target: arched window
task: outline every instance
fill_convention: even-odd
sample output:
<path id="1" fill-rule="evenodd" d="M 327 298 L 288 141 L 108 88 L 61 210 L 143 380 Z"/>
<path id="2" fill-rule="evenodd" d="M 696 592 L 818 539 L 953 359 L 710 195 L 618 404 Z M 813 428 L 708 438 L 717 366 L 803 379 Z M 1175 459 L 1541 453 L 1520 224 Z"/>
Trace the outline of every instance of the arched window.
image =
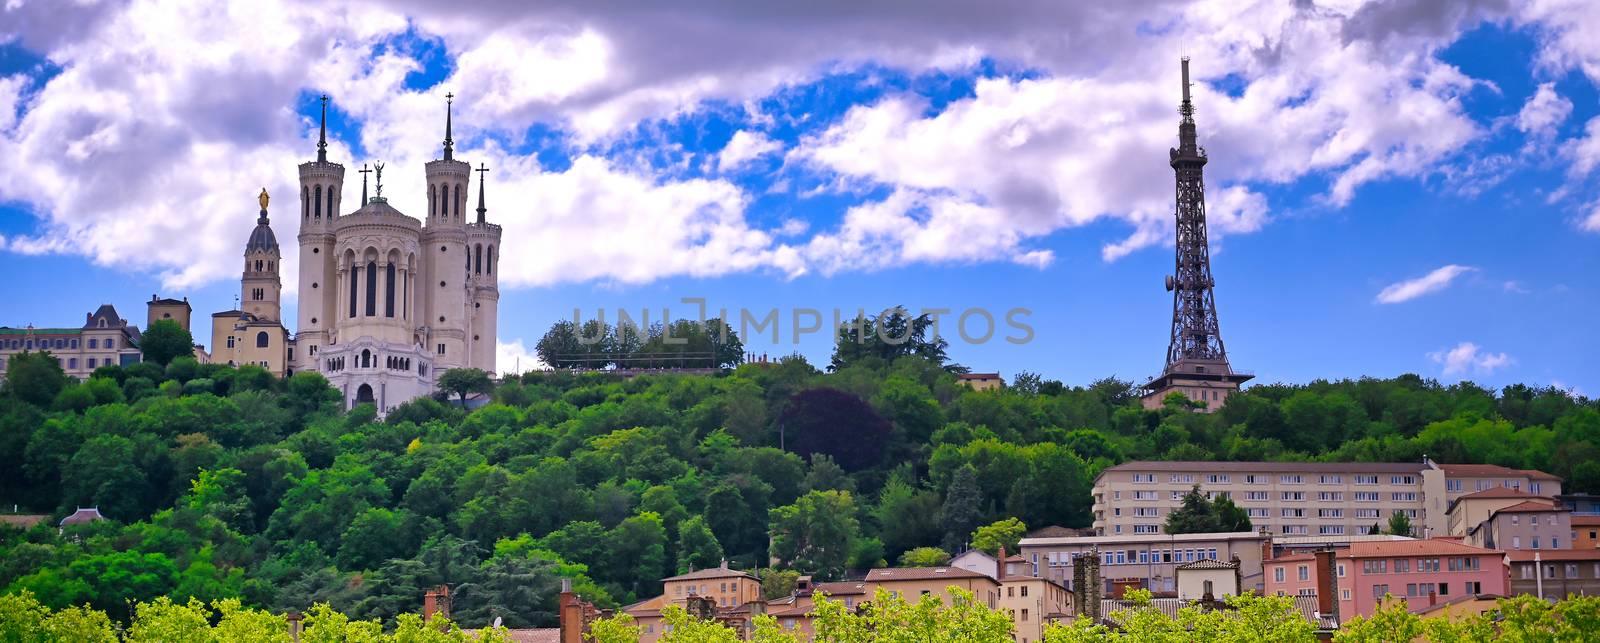
<path id="1" fill-rule="evenodd" d="M 430 218 L 437 216 L 437 185 L 429 185 L 429 212 Z"/>
<path id="2" fill-rule="evenodd" d="M 475 272 L 478 274 L 482 274 L 483 270 L 483 246 L 480 244 L 475 246 Z"/>
<path id="3" fill-rule="evenodd" d="M 463 198 L 461 185 L 457 184 L 454 191 L 454 197 L 453 201 L 454 205 L 453 216 L 459 221 L 461 217 L 461 206 Z"/>
<path id="4" fill-rule="evenodd" d="M 377 269 L 375 261 L 369 261 L 366 267 L 366 292 L 365 315 L 371 317 L 376 315 L 377 289 Z"/>
<path id="5" fill-rule="evenodd" d="M 350 282 L 348 287 L 349 295 L 349 317 L 353 318 L 357 316 L 357 292 L 359 267 L 354 266 L 350 266 Z"/>
<path id="6" fill-rule="evenodd" d="M 495 260 L 495 249 L 493 245 L 488 246 L 488 261 L 486 267 L 486 271 L 488 274 L 492 274 Z"/>
<path id="7" fill-rule="evenodd" d="M 303 218 L 309 219 L 311 214 L 311 205 L 309 188 L 303 186 L 302 194 Z"/>
<path id="8" fill-rule="evenodd" d="M 394 317 L 395 310 L 396 270 L 393 262 L 386 264 L 385 279 L 385 316 L 390 318 Z"/>
<path id="9" fill-rule="evenodd" d="M 322 186 L 318 184 L 315 188 L 314 217 L 319 220 L 322 216 Z"/>
<path id="10" fill-rule="evenodd" d="M 336 213 L 334 205 L 335 190 L 330 185 L 327 195 L 327 210 L 329 218 L 334 217 Z"/>
<path id="11" fill-rule="evenodd" d="M 269 335 L 266 331 L 259 331 L 256 337 L 256 346 L 259 348 L 264 348 L 268 347 L 270 342 Z"/>
<path id="12" fill-rule="evenodd" d="M 364 349 L 361 356 L 360 367 L 365 368 L 371 366 L 371 358 L 372 358 L 370 350 Z"/>

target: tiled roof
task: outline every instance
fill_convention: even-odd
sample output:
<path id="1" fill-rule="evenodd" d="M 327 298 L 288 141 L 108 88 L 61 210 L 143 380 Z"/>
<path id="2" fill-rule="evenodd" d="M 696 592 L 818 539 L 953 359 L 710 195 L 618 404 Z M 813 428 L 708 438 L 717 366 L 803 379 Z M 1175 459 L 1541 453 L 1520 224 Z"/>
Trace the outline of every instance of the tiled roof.
<path id="1" fill-rule="evenodd" d="M 46 520 L 49 516 L 45 515 L 9 514 L 4 515 L 0 515 L 0 524 L 5 524 L 25 529 L 30 528 Z"/>
<path id="2" fill-rule="evenodd" d="M 723 567 L 715 567 L 691 572 L 663 579 L 663 582 L 740 577 L 760 581 L 757 577 L 748 573 Z"/>
<path id="3" fill-rule="evenodd" d="M 1484 490 L 1466 494 L 1459 497 L 1458 500 L 1469 499 L 1523 498 L 1543 498 L 1546 496 L 1541 496 L 1512 488 L 1502 487 L 1493 487 Z"/>
<path id="4" fill-rule="evenodd" d="M 1024 537 L 1031 538 L 1066 537 L 1093 535 L 1093 529 L 1078 529 L 1065 527 L 1057 525 L 1050 525 L 1026 533 Z"/>
<path id="5" fill-rule="evenodd" d="M 1361 558 L 1429 555 L 1482 555 L 1503 553 L 1496 550 L 1481 548 L 1464 544 L 1453 539 L 1435 538 L 1423 540 L 1368 542 L 1352 543 L 1348 558 Z"/>
<path id="6" fill-rule="evenodd" d="M 1504 513 L 1534 513 L 1557 512 L 1565 512 L 1569 511 L 1568 509 L 1554 506 L 1548 503 L 1533 501 L 1524 501 L 1511 506 L 1499 509 L 1494 512 L 1495 514 Z"/>
<path id="7" fill-rule="evenodd" d="M 81 334 L 82 329 L 48 328 L 20 328 L 0 327 L 0 335 L 77 335 Z"/>
<path id="8" fill-rule="evenodd" d="M 1525 477 L 1543 479 L 1561 480 L 1560 478 L 1541 471 L 1514 469 L 1498 465 L 1488 464 L 1436 464 L 1451 477 Z"/>
<path id="9" fill-rule="evenodd" d="M 1264 462 L 1162 461 L 1133 461 L 1109 467 L 1103 471 L 1157 471 L 1180 472 L 1266 472 L 1321 473 L 1372 472 L 1395 473 L 1419 473 L 1425 466 L 1419 463 L 1364 463 L 1306 462 Z"/>
<path id="10" fill-rule="evenodd" d="M 1220 570 L 1225 569 L 1230 570 L 1239 568 L 1237 564 L 1230 562 L 1226 562 L 1208 559 L 1203 559 L 1179 565 L 1174 569 L 1181 570 Z"/>
<path id="11" fill-rule="evenodd" d="M 80 507 L 73 513 L 63 518 L 58 525 L 63 526 L 81 524 L 104 519 L 96 507 L 85 508 Z"/>
<path id="12" fill-rule="evenodd" d="M 813 588 L 813 593 L 824 593 L 831 596 L 854 595 L 864 595 L 866 592 L 866 584 L 862 581 L 840 581 L 836 582 L 819 583 Z"/>
<path id="13" fill-rule="evenodd" d="M 934 567 L 914 568 L 876 568 L 871 570 L 866 578 L 868 582 L 929 580 L 948 579 L 983 579 L 993 581 L 988 575 L 956 567 Z"/>
<path id="14" fill-rule="evenodd" d="M 83 327 L 85 329 L 90 329 L 97 328 L 99 320 L 104 319 L 106 323 L 106 328 L 120 328 L 122 325 L 122 321 L 115 309 L 111 304 L 102 304 L 88 319 Z"/>
<path id="15" fill-rule="evenodd" d="M 1514 562 L 1532 562 L 1537 554 L 1541 561 L 1600 561 L 1600 549 L 1555 549 L 1551 550 L 1512 550 L 1507 552 L 1509 559 Z"/>

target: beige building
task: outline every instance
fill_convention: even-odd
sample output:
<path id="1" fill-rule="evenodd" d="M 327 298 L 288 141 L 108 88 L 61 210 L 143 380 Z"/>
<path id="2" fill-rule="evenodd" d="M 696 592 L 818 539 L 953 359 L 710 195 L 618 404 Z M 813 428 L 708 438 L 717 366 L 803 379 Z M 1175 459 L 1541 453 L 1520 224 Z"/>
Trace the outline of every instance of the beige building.
<path id="1" fill-rule="evenodd" d="M 925 568 L 876 568 L 870 571 L 864 580 L 867 586 L 867 596 L 872 596 L 880 588 L 911 603 L 919 602 L 922 596 L 932 595 L 948 607 L 952 599 L 949 589 L 955 587 L 972 593 L 977 602 L 991 609 L 998 609 L 1000 584 L 996 579 L 984 574 L 954 567 L 929 567 Z"/>
<path id="2" fill-rule="evenodd" d="M 1574 544 L 1574 533 L 1571 522 L 1570 510 L 1541 501 L 1534 500 L 1522 502 L 1495 510 L 1484 520 L 1469 530 L 1465 542 L 1470 545 L 1506 551 L 1553 549 L 1571 548 Z"/>
<path id="3" fill-rule="evenodd" d="M 1242 594 L 1242 575 L 1240 562 L 1206 559 L 1180 565 L 1175 568 L 1177 595 L 1179 599 L 1189 601 L 1205 599 L 1218 599 Z"/>
<path id="4" fill-rule="evenodd" d="M 994 390 L 1003 388 L 1004 382 L 998 373 L 965 373 L 957 375 L 957 382 L 974 390 L 981 391 Z"/>
<path id="5" fill-rule="evenodd" d="M 1535 501 L 1547 507 L 1554 508 L 1559 504 L 1552 498 L 1535 495 L 1521 490 L 1503 487 L 1495 487 L 1463 495 L 1452 500 L 1447 511 L 1448 535 L 1457 536 L 1467 536 L 1495 512 L 1501 509 L 1526 502 Z"/>
<path id="6" fill-rule="evenodd" d="M 1232 562 L 1237 557 L 1243 588 L 1260 589 L 1263 545 L 1269 538 L 1257 532 L 1227 532 L 1218 533 L 1168 535 L 1164 534 L 1110 536 L 1023 538 L 1020 543 L 1022 558 L 1037 570 L 1035 575 L 1059 583 L 1074 593 L 1083 590 L 1072 585 L 1074 567 L 1083 557 L 1098 556 L 1100 560 L 1099 572 L 1102 580 L 1102 595 L 1112 595 L 1112 585 L 1144 588 L 1160 594 L 1176 593 L 1177 567 L 1203 560 Z"/>
<path id="7" fill-rule="evenodd" d="M 1037 643 L 1043 640 L 1043 631 L 1048 624 L 1072 619 L 1071 594 L 1061 583 L 1047 579 L 1029 576 L 1007 576 L 1001 579 L 999 606 L 1012 614 L 1014 640 L 1020 643 Z"/>
<path id="8" fill-rule="evenodd" d="M 1373 525 L 1384 526 L 1395 511 L 1407 515 L 1420 536 L 1450 534 L 1447 516 L 1450 501 L 1467 494 L 1493 488 L 1524 489 L 1535 495 L 1554 496 L 1560 492 L 1560 480 L 1548 474 L 1489 465 L 1456 465 L 1431 463 L 1209 462 L 1164 462 L 1136 461 L 1107 468 L 1097 477 L 1093 490 L 1094 530 L 1104 536 L 1161 534 L 1167 514 L 1181 506 L 1181 497 L 1197 484 L 1209 496 L 1225 495 L 1248 512 L 1252 525 L 1285 536 L 1342 536 L 1368 533 Z"/>
<path id="9" fill-rule="evenodd" d="M 750 616 L 765 611 L 765 605 L 762 600 L 760 579 L 748 573 L 728 568 L 725 562 L 721 567 L 696 571 L 663 579 L 663 594 L 625 607 L 621 610 L 633 617 L 636 625 L 641 628 L 641 643 L 654 643 L 665 631 L 661 613 L 668 605 L 677 605 L 688 610 L 691 599 L 709 600 L 720 620 L 747 622 Z"/>
<path id="10" fill-rule="evenodd" d="M 141 362 L 141 354 L 138 348 L 139 330 L 120 317 L 112 304 L 102 304 L 94 313 L 87 313 L 82 327 L 36 328 L 30 325 L 22 328 L 0 327 L 0 377 L 6 372 L 9 360 L 16 354 L 33 351 L 48 352 L 57 359 L 67 375 L 86 380 L 97 367 L 114 364 L 123 365 Z"/>
<path id="11" fill-rule="evenodd" d="M 258 198 L 260 207 L 257 223 L 245 245 L 239 309 L 212 314 L 211 360 L 232 366 L 257 365 L 280 377 L 290 374 L 290 364 L 293 358 L 290 334 L 281 321 L 280 280 L 281 252 L 268 218 L 268 195 L 264 189 Z"/>
<path id="12" fill-rule="evenodd" d="M 186 298 L 181 300 L 168 298 L 162 298 L 153 294 L 151 299 L 147 304 L 147 329 L 156 322 L 165 320 L 175 322 L 184 330 L 191 333 L 191 340 L 194 332 L 191 326 L 192 309 Z M 210 362 L 210 356 L 203 345 L 196 343 L 193 348 L 192 356 L 200 363 L 206 363 Z"/>

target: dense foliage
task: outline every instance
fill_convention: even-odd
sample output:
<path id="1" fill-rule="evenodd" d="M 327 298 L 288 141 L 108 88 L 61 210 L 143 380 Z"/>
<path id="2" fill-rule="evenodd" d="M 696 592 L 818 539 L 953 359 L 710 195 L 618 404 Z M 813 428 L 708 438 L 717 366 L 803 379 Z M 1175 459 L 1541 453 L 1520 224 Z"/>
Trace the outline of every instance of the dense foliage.
<path id="1" fill-rule="evenodd" d="M 26 532 L 0 527 L 0 593 L 28 591 L 50 609 L 86 604 L 126 622 L 130 601 L 240 598 L 244 606 L 283 612 L 325 603 L 353 618 L 392 620 L 420 609 L 425 590 L 443 583 L 458 588 L 455 617 L 471 628 L 502 617 L 508 626 L 552 625 L 561 578 L 604 607 L 655 595 L 663 577 L 727 560 L 738 568 L 764 567 L 770 556 L 821 581 L 892 561 L 928 561 L 935 546 L 949 553 L 1014 544 L 1019 526 L 1089 525 L 1092 481 L 1101 468 L 1130 459 L 1333 459 L 1483 462 L 1546 470 L 1568 479 L 1567 489 L 1600 490 L 1600 414 L 1594 402 L 1553 390 L 1512 386 L 1497 394 L 1469 384 L 1445 386 L 1415 377 L 1254 387 L 1213 414 L 1193 414 L 1177 403 L 1155 411 L 1139 408 L 1127 383 L 1107 379 L 1082 389 L 1024 374 L 1016 387 L 979 393 L 959 386 L 945 363 L 913 354 L 892 360 L 860 355 L 828 374 L 797 358 L 743 365 L 718 376 L 533 373 L 496 384 L 490 404 L 469 412 L 439 399 L 414 400 L 378 420 L 370 406 L 341 410 L 338 396 L 317 373 L 278 379 L 260 368 L 196 364 L 193 358 L 102 368 L 84 383 L 65 378 L 49 360 L 15 356 L 0 401 L 0 504 L 62 517 L 79 506 L 97 506 L 109 520 L 59 531 L 50 522 Z M 831 417 L 864 433 L 842 434 L 793 414 L 821 397 L 837 401 Z M 793 584 L 792 574 L 762 572 L 773 593 Z"/>

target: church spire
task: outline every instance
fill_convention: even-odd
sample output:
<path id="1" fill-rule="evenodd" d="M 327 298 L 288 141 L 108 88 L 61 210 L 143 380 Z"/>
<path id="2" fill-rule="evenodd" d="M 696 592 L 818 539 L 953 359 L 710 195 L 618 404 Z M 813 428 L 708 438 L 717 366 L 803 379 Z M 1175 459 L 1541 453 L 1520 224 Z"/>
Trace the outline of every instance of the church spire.
<path id="1" fill-rule="evenodd" d="M 447 93 L 447 119 L 444 143 L 444 151 L 443 160 L 453 160 L 452 117 L 453 93 Z"/>
<path id="2" fill-rule="evenodd" d="M 480 163 L 480 168 L 477 170 L 480 174 L 480 187 L 477 210 L 477 224 L 483 224 L 486 222 L 486 209 L 484 197 L 484 185 L 488 169 L 485 164 Z"/>
<path id="3" fill-rule="evenodd" d="M 361 205 L 363 206 L 368 203 L 367 188 L 367 174 L 372 172 L 364 162 L 363 169 L 358 172 L 363 174 L 363 179 Z"/>
<path id="4" fill-rule="evenodd" d="M 321 107 L 321 113 L 319 137 L 317 156 L 317 163 L 327 163 L 327 157 L 326 122 L 327 106 L 329 99 L 328 95 L 324 94 L 320 97 Z"/>

